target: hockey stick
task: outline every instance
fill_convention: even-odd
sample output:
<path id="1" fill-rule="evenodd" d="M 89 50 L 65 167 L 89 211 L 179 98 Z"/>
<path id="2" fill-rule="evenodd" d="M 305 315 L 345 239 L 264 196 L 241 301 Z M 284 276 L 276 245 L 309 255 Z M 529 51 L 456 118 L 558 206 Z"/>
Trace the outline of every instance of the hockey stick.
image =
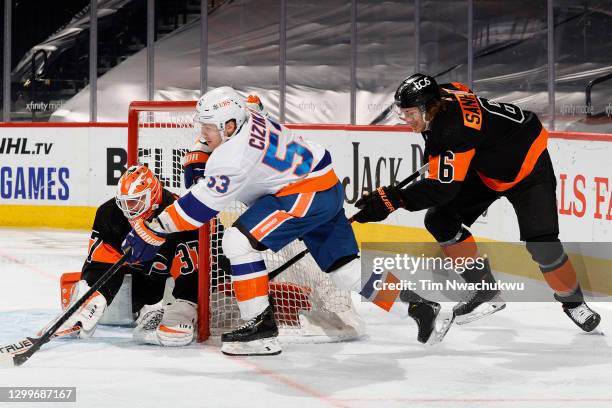
<path id="1" fill-rule="evenodd" d="M 270 281 L 274 280 L 277 276 L 300 260 L 310 252 L 307 248 L 294 256 L 282 265 L 270 272 L 268 275 Z M 403 180 L 398 184 L 394 187 L 401 189 L 419 177 L 427 172 L 429 167 L 429 163 L 427 163 L 424 165 L 415 172 Z M 349 220 L 350 224 L 354 221 L 352 217 Z"/>
<path id="2" fill-rule="evenodd" d="M 99 289 L 114 275 L 127 260 L 131 253 L 131 248 L 128 248 L 122 257 L 105 272 L 93 285 L 88 291 L 71 306 L 56 320 L 54 324 L 45 331 L 40 337 L 27 339 L 32 345 L 24 344 L 24 348 L 27 347 L 27 351 L 11 356 L 2 356 L 13 360 L 3 363 L 15 366 L 20 366 L 24 363 L 46 343 L 52 339 L 56 334 L 57 330 Z"/>
<path id="3" fill-rule="evenodd" d="M 12 356 L 23 353 L 32 347 L 33 343 L 39 337 L 27 337 L 11 344 L 0 347 L 0 356 L 4 357 L 8 356 Z M 51 336 L 50 340 L 57 338 L 64 337 L 80 331 L 80 326 L 76 326 L 71 328 L 55 333 Z M 43 332 L 44 328 L 40 330 L 36 336 L 41 336 Z M 52 321 L 50 324 L 55 321 Z"/>

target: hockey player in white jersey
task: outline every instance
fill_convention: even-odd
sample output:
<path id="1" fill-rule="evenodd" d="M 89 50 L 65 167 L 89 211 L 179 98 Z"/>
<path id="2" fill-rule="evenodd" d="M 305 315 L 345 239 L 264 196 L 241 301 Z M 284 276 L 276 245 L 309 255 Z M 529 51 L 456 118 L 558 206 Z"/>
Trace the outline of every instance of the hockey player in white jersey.
<path id="1" fill-rule="evenodd" d="M 231 355 L 260 355 L 281 353 L 277 338 L 278 332 L 268 294 L 268 271 L 260 251 L 268 249 L 276 252 L 297 238 L 301 238 L 322 271 L 328 272 L 337 287 L 357 291 L 387 311 L 392 308 L 399 293 L 373 289 L 373 278 L 362 285 L 357 242 L 343 209 L 343 189 L 333 169 L 330 153 L 321 146 L 311 143 L 253 109 L 248 109 L 243 99 L 230 87 L 222 87 L 208 92 L 198 101 L 193 125 L 200 130 L 200 145 L 206 152 L 205 174 L 181 197 L 150 222 L 138 222 L 127 236 L 123 246 L 132 248 L 131 262 L 144 261 L 154 256 L 167 234 L 195 229 L 207 222 L 234 200 L 241 201 L 249 207 L 224 234 L 222 247 L 231 264 L 233 289 L 245 324 L 233 332 L 222 334 L 222 352 Z M 427 301 L 414 294 L 409 303 L 408 312 L 419 324 L 419 341 L 427 342 L 435 330 L 435 321 L 440 308 L 437 303 Z M 444 331 L 435 335 L 443 336 Z"/>

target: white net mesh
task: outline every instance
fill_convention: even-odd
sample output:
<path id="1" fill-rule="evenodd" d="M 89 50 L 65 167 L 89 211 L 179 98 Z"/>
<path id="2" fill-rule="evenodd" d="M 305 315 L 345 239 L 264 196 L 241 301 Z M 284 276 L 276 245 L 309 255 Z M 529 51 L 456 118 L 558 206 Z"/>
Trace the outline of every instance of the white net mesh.
<path id="1" fill-rule="evenodd" d="M 319 269 L 311 256 L 307 255 L 270 282 L 270 294 L 274 297 L 276 319 L 283 339 L 291 341 L 325 341 L 350 339 L 363 335 L 363 324 L 354 309 L 350 294 L 335 287 L 327 275 Z M 180 194 L 184 189 L 181 162 L 182 157 L 195 142 L 196 135 L 191 124 L 192 111 L 170 111 L 141 111 L 138 115 L 138 155 L 140 163 L 147 163 L 167 189 Z M 222 254 L 221 243 L 224 230 L 230 227 L 246 208 L 242 203 L 234 202 L 211 221 L 210 248 L 210 318 L 208 323 L 213 336 L 232 330 L 241 324 L 240 315 L 232 289 L 229 262 Z M 276 253 L 267 250 L 263 253 L 266 266 L 271 271 L 282 265 L 305 248 L 301 241 L 296 241 Z M 199 324 L 208 324 L 200 320 Z"/>

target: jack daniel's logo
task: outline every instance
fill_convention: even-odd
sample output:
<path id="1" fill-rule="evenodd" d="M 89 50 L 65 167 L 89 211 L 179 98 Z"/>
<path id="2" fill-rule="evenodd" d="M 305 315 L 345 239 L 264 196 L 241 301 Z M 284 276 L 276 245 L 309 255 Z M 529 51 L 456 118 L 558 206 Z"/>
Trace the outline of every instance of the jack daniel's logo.
<path id="1" fill-rule="evenodd" d="M 411 169 L 403 169 L 409 165 L 406 157 L 371 157 L 366 155 L 360 156 L 360 142 L 353 142 L 353 171 L 352 176 L 348 176 L 343 179 L 342 183 L 345 193 L 345 201 L 349 204 L 353 204 L 366 192 L 370 193 L 375 189 L 381 186 L 394 185 L 400 182 L 404 178 L 397 176 L 400 172 L 407 175 L 415 171 L 422 166 L 423 160 L 423 151 L 421 146 L 417 144 L 411 144 L 411 161 L 412 165 Z"/>

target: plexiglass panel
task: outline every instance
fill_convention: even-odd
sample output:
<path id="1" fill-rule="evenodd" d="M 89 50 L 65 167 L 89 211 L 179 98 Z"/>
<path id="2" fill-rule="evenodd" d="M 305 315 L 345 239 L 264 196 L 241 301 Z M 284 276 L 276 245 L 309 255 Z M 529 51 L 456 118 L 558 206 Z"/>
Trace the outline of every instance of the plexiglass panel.
<path id="1" fill-rule="evenodd" d="M 547 42 L 547 16 L 546 1 L 535 2 L 527 0 L 501 0 L 494 2 L 483 0 L 474 0 L 474 91 L 485 97 L 516 104 L 522 108 L 536 112 L 544 122 L 548 119 Z"/>
<path id="2" fill-rule="evenodd" d="M 350 0 L 303 1 L 297 0 L 287 0 L 287 90 L 286 121 L 290 123 L 308 122 L 315 123 L 350 123 Z"/>

